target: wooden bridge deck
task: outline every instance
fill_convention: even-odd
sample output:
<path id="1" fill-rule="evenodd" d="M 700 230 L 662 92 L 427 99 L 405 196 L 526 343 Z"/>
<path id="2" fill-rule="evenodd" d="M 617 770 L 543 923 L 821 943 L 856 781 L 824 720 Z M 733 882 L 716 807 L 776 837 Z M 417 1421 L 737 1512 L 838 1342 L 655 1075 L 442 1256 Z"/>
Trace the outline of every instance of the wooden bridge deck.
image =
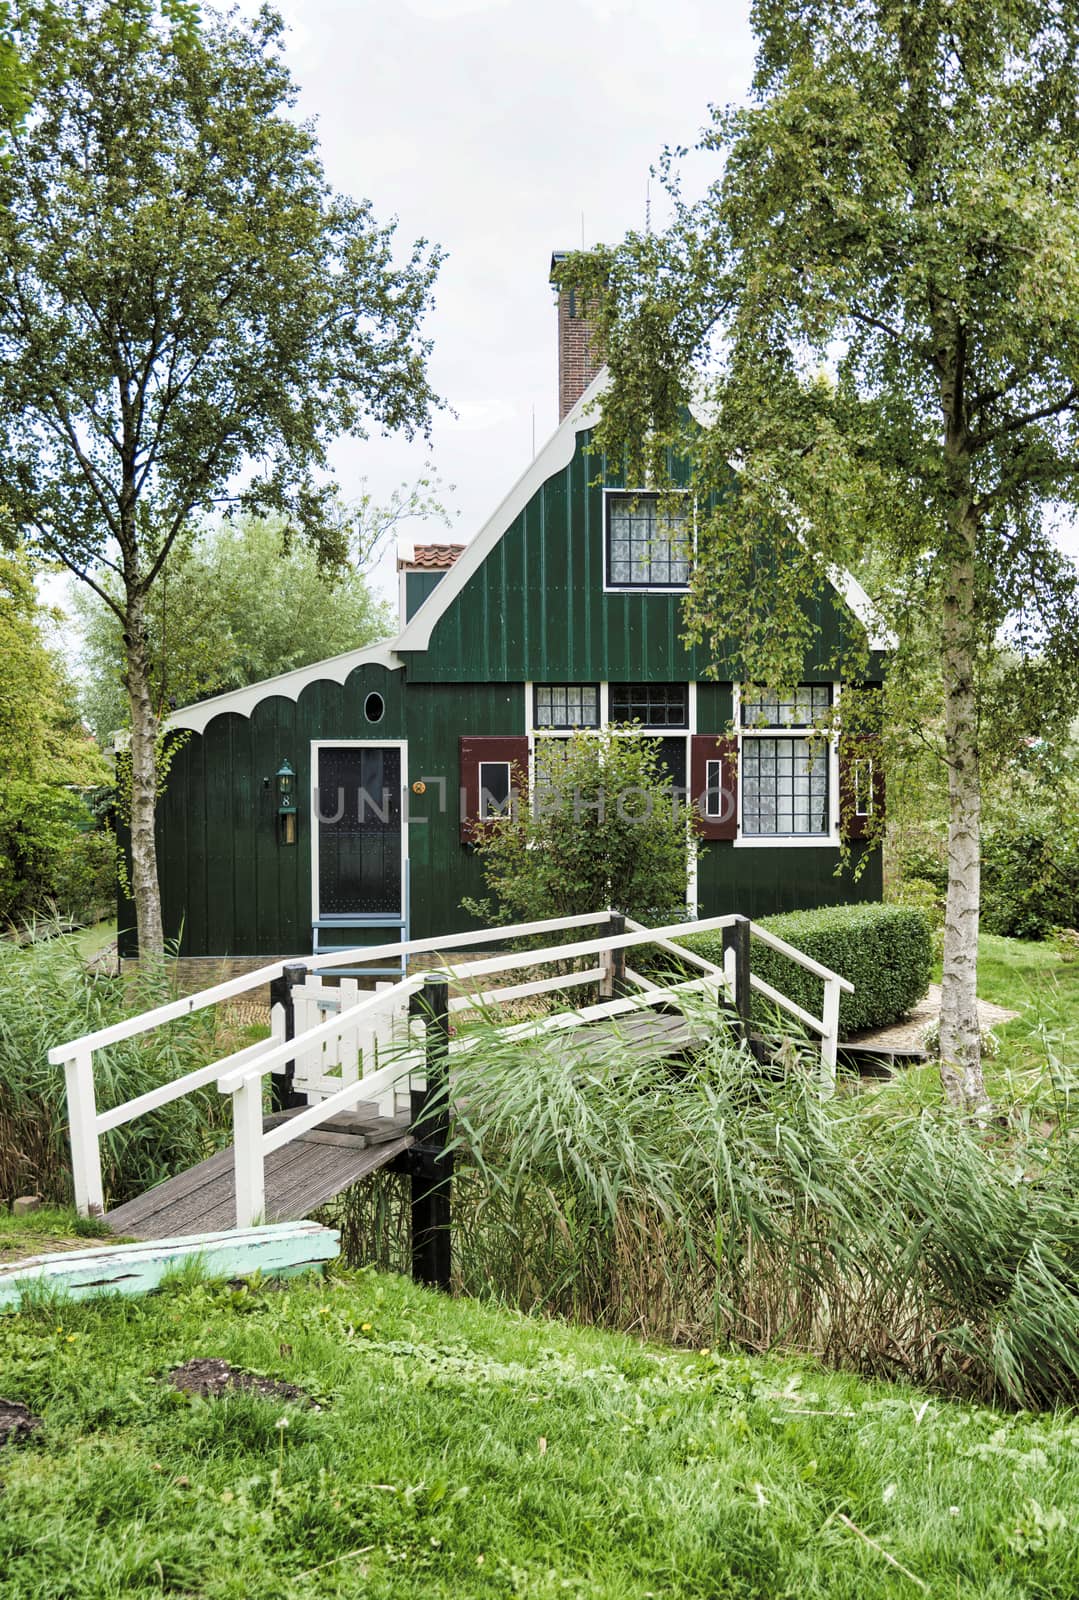
<path id="1" fill-rule="evenodd" d="M 412 1145 L 407 1115 L 391 1120 L 378 1117 L 377 1108 L 360 1105 L 355 1111 L 339 1115 L 270 1154 L 265 1161 L 266 1195 L 265 1222 L 272 1223 L 302 1219 L 350 1185 L 389 1164 Z M 105 1223 L 119 1236 L 150 1240 L 235 1228 L 234 1152 L 230 1147 L 105 1214 Z M 282 1111 L 264 1119 L 264 1129 L 272 1128 L 295 1113 Z"/>

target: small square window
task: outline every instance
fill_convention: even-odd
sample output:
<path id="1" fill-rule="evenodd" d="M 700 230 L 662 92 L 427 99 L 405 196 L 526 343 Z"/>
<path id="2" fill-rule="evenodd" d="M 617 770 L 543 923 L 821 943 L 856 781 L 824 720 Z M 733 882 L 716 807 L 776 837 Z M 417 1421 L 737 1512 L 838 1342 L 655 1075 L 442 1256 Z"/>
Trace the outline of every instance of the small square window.
<path id="1" fill-rule="evenodd" d="M 660 588 L 683 589 L 688 586 L 692 559 L 692 534 L 687 497 L 684 510 L 674 494 L 638 493 L 613 493 L 606 496 L 607 534 L 607 583 L 610 588 Z"/>

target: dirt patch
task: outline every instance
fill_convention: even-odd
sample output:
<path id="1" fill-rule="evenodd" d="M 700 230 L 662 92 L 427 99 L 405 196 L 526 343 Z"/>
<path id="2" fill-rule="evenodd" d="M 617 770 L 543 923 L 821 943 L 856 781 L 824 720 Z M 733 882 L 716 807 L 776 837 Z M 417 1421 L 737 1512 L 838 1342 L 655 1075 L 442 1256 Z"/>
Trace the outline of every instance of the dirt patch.
<path id="1" fill-rule="evenodd" d="M 289 1401 L 315 1409 L 320 1409 L 301 1388 L 291 1383 L 270 1379 L 235 1368 L 221 1358 L 204 1358 L 191 1361 L 171 1370 L 169 1377 L 173 1386 L 182 1392 L 206 1398 L 216 1398 L 236 1390 L 256 1393 L 266 1398 Z"/>
<path id="2" fill-rule="evenodd" d="M 16 1444 L 23 1442 L 42 1426 L 42 1419 L 32 1414 L 24 1404 L 0 1398 L 0 1447 L 8 1443 Z"/>

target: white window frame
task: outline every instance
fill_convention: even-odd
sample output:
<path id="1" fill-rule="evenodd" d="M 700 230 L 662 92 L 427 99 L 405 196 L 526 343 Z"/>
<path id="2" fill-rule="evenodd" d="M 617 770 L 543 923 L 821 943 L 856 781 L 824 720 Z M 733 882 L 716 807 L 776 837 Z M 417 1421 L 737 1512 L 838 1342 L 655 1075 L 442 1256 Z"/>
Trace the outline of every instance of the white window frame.
<path id="1" fill-rule="evenodd" d="M 309 811 L 311 846 L 311 903 L 313 924 L 321 919 L 319 904 L 319 824 L 316 809 L 316 793 L 318 785 L 318 752 L 324 749 L 384 749 L 395 748 L 400 751 L 401 813 L 401 868 L 400 879 L 401 893 L 400 916 L 406 915 L 408 844 L 408 801 L 407 740 L 379 739 L 326 739 L 310 741 Z"/>
<path id="2" fill-rule="evenodd" d="M 506 773 L 507 805 L 512 804 L 513 798 L 512 771 L 512 762 L 504 760 L 485 761 L 481 759 L 477 764 L 477 779 L 478 821 L 484 821 L 497 819 L 508 813 L 502 809 L 487 809 L 486 802 L 492 792 L 484 787 L 483 775 L 484 768 L 501 767 Z"/>
<path id="3" fill-rule="evenodd" d="M 875 775 L 874 758 L 870 755 L 857 757 L 852 764 L 851 775 L 851 787 L 853 799 L 853 815 L 862 818 L 871 819 L 876 815 L 875 801 Z M 859 802 L 864 798 L 866 803 L 864 807 Z"/>
<path id="4" fill-rule="evenodd" d="M 609 547 L 609 497 L 616 495 L 620 497 L 631 496 L 660 498 L 666 493 L 683 494 L 689 497 L 691 501 L 688 520 L 690 525 L 689 556 L 691 569 L 695 564 L 697 553 L 697 532 L 696 501 L 690 490 L 673 489 L 666 491 L 647 489 L 603 487 L 602 542 L 603 588 L 604 594 L 629 595 L 645 594 L 654 595 L 682 595 L 689 591 L 689 583 L 682 585 L 659 585 L 611 584 L 608 555 Z"/>
<path id="5" fill-rule="evenodd" d="M 743 805 L 742 801 L 744 777 L 743 746 L 745 738 L 762 737 L 806 738 L 807 728 L 776 727 L 742 728 L 742 705 L 743 685 L 737 682 L 733 686 L 733 718 L 738 745 L 737 788 L 737 834 L 733 842 L 734 848 L 780 849 L 839 849 L 839 773 L 838 732 L 817 736 L 826 740 L 828 765 L 828 832 L 819 834 L 746 834 L 743 830 Z M 832 682 L 832 711 L 836 712 L 839 706 L 841 687 L 838 682 Z"/>

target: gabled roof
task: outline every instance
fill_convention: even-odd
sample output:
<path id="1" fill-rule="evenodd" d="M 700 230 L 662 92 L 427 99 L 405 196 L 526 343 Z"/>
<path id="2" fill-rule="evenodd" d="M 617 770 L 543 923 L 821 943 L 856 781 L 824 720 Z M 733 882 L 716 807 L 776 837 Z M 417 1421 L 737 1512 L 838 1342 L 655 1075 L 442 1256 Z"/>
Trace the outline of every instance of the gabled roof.
<path id="1" fill-rule="evenodd" d="M 227 713 L 248 715 L 261 700 L 277 695 L 296 701 L 308 684 L 326 679 L 343 684 L 353 670 L 364 664 L 377 664 L 391 670 L 401 667 L 403 653 L 425 651 L 436 623 L 495 548 L 519 514 L 547 480 L 570 464 L 575 453 L 577 434 L 586 430 L 595 422 L 594 407 L 609 383 L 608 370 L 602 369 L 475 537 L 465 545 L 416 545 L 413 558 L 421 551 L 455 553 L 441 566 L 436 560 L 397 563 L 403 570 L 443 570 L 446 574 L 395 638 L 320 661 L 177 710 L 168 720 L 168 726 L 201 732 L 213 717 Z M 895 648 L 895 638 L 883 627 L 866 592 L 852 574 L 835 567 L 828 576 L 848 608 L 866 629 L 870 650 L 885 652 Z"/>

